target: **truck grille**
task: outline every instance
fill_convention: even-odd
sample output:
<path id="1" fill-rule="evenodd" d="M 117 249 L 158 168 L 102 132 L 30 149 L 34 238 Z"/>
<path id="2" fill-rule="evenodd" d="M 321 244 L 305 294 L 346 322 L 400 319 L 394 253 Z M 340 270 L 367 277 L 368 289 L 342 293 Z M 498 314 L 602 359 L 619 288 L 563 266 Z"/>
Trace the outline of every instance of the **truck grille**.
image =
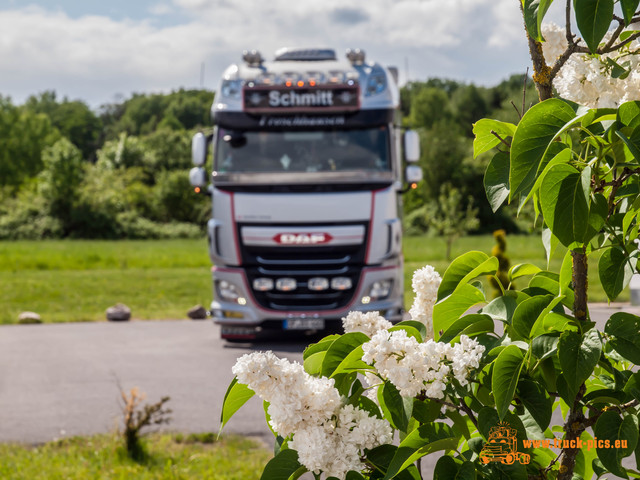
<path id="1" fill-rule="evenodd" d="M 364 264 L 368 223 L 365 227 L 364 243 L 356 245 L 324 246 L 291 246 L 273 247 L 241 245 L 242 262 L 246 270 L 249 285 L 256 300 L 262 307 L 274 310 L 287 311 L 318 311 L 342 308 L 350 303 L 355 293 Z M 275 284 L 278 279 L 287 278 L 294 278 L 297 285 L 295 289 L 290 291 L 282 291 L 274 289 L 267 291 L 258 291 L 252 288 L 256 278 L 270 278 Z M 345 277 L 351 279 L 351 288 L 344 290 L 327 289 L 319 291 L 309 289 L 309 280 L 315 277 L 326 278 L 329 283 L 336 277 Z"/>

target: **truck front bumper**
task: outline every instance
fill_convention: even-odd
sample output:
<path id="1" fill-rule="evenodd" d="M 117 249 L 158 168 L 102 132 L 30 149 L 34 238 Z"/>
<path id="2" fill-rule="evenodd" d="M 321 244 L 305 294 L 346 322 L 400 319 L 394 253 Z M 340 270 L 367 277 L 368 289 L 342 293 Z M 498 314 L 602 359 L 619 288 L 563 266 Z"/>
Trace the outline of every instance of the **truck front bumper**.
<path id="1" fill-rule="evenodd" d="M 402 271 L 400 266 L 388 267 L 365 267 L 355 294 L 348 305 L 341 309 L 312 311 L 303 310 L 289 311 L 268 310 L 256 302 L 250 290 L 243 269 L 223 268 L 214 270 L 215 280 L 228 282 L 233 285 L 238 296 L 234 301 L 217 298 L 211 303 L 211 313 L 214 323 L 220 325 L 222 338 L 251 340 L 266 334 L 284 334 L 294 332 L 314 333 L 323 330 L 342 331 L 342 318 L 352 311 L 377 311 L 388 320 L 395 323 L 403 319 L 404 310 L 402 276 L 397 273 Z M 382 299 L 377 299 L 369 296 L 373 283 L 390 279 L 394 282 L 389 295 Z"/>

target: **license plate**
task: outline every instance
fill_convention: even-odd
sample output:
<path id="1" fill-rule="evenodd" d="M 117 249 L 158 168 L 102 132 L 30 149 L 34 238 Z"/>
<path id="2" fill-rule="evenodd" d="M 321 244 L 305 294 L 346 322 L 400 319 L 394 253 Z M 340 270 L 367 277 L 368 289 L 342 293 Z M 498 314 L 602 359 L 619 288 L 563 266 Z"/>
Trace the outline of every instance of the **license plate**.
<path id="1" fill-rule="evenodd" d="M 230 335 L 234 336 L 235 335 L 243 336 L 256 335 L 256 329 L 254 328 L 241 327 L 227 326 L 223 326 L 221 329 L 221 333 L 223 336 Z"/>
<path id="2" fill-rule="evenodd" d="M 325 325 L 325 320 L 312 318 L 312 319 L 295 318 L 291 319 L 286 319 L 283 324 L 285 330 L 319 330 L 324 329 Z"/>

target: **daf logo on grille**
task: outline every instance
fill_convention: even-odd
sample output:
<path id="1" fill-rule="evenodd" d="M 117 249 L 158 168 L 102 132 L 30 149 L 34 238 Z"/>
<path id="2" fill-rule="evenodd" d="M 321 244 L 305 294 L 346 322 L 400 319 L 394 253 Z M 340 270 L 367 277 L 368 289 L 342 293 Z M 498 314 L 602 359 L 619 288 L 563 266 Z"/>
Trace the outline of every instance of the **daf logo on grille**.
<path id="1" fill-rule="evenodd" d="M 314 232 L 312 233 L 280 233 L 274 236 L 273 239 L 276 243 L 283 245 L 316 245 L 329 243 L 333 238 L 329 233 Z"/>

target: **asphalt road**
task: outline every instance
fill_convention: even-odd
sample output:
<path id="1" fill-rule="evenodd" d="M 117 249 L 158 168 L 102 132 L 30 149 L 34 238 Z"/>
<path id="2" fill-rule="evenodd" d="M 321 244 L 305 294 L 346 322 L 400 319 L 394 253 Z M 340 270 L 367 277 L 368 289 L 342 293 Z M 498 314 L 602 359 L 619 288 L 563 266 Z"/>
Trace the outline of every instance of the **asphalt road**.
<path id="1" fill-rule="evenodd" d="M 171 399 L 167 406 L 173 410 L 171 423 L 164 429 L 185 432 L 217 432 L 224 393 L 233 376 L 231 369 L 237 357 L 253 350 L 273 350 L 277 355 L 300 361 L 307 341 L 283 343 L 229 344 L 219 339 L 219 329 L 209 321 L 133 321 L 125 323 L 85 323 L 1 326 L 0 331 L 0 442 L 40 443 L 64 437 L 114 431 L 121 420 L 120 385 L 126 392 L 135 386 L 147 394 L 147 402 L 154 403 L 167 394 Z M 254 397 L 229 423 L 225 431 L 261 437 L 271 445 L 272 436 L 265 423 L 261 402 Z M 640 307 L 599 305 L 591 307 L 591 313 L 601 327 L 612 312 L 622 309 L 640 315 Z"/>
<path id="2" fill-rule="evenodd" d="M 163 396 L 171 396 L 167 406 L 172 409 L 172 422 L 164 429 L 185 432 L 218 431 L 220 414 L 224 393 L 233 376 L 231 369 L 237 357 L 254 349 L 271 349 L 278 355 L 301 361 L 306 342 L 252 345 L 232 345 L 220 340 L 218 328 L 209 321 L 135 321 L 124 323 L 109 323 L 21 325 L 0 327 L 0 442 L 38 443 L 69 436 L 109 432 L 117 428 L 122 419 L 120 385 L 127 392 L 135 386 L 146 393 L 146 402 L 155 403 Z M 259 436 L 271 442 L 272 435 L 265 423 L 261 402 L 253 398 L 229 423 L 226 431 Z"/>

